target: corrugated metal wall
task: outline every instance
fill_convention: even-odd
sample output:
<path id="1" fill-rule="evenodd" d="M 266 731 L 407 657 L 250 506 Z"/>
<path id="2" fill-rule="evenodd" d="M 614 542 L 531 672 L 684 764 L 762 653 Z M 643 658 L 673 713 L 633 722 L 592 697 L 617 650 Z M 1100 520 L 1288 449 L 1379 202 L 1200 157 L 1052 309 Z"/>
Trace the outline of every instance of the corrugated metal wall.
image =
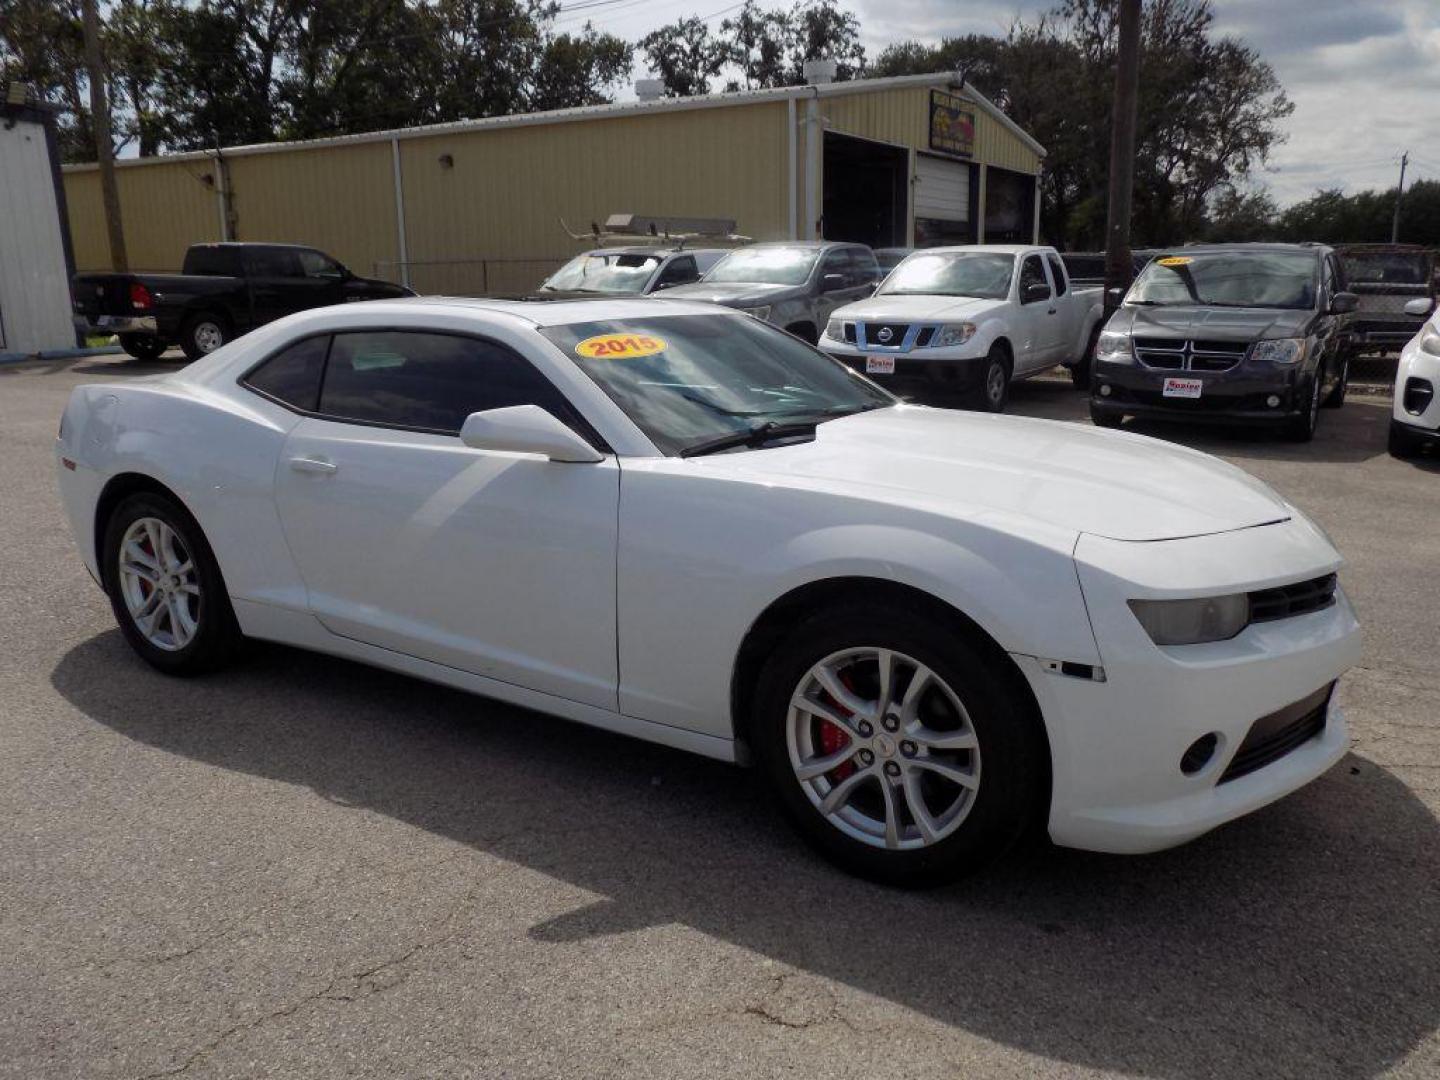
<path id="1" fill-rule="evenodd" d="M 530 289 L 549 270 L 580 248 L 561 231 L 560 218 L 580 230 L 616 211 L 735 218 L 740 231 L 761 240 L 790 236 L 788 103 L 774 100 L 429 133 L 399 139 L 407 248 L 412 284 L 422 292 L 497 292 Z M 227 153 L 237 239 L 301 242 L 325 249 L 360 274 L 401 277 L 392 143 L 382 139 Z M 188 243 L 220 239 L 220 218 L 216 191 L 202 180 L 216 168 L 209 158 L 122 164 L 118 171 L 131 263 L 139 269 L 176 269 Z M 929 88 L 922 86 L 833 95 L 819 101 L 827 130 L 924 149 L 928 141 Z M 83 166 L 64 174 L 79 269 L 108 267 L 97 171 Z M 1002 125 L 977 108 L 975 160 L 1032 174 L 1038 169 L 1037 155 Z M 795 102 L 797 155 L 796 212 L 802 236 L 805 222 L 805 98 Z"/>
<path id="2" fill-rule="evenodd" d="M 0 352 L 30 353 L 74 346 L 76 339 L 71 316 L 70 293 L 49 147 L 44 124 L 13 116 L 0 121 Z"/>

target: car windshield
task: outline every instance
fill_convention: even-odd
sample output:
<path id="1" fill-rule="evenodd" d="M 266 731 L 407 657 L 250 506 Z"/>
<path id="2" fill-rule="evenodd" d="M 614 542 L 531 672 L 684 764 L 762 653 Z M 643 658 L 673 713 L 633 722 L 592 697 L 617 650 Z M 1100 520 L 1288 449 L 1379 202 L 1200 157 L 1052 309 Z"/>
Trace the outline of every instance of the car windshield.
<path id="1" fill-rule="evenodd" d="M 1352 282 L 1418 285 L 1428 284 L 1430 280 L 1429 256 L 1422 252 L 1350 252 L 1342 256 L 1347 278 Z"/>
<path id="2" fill-rule="evenodd" d="M 661 261 L 660 255 L 645 253 L 593 252 L 575 257 L 559 269 L 539 287 L 544 291 L 576 291 L 623 294 L 635 294 L 640 293 Z"/>
<path id="3" fill-rule="evenodd" d="M 1139 275 L 1126 297 L 1126 302 L 1160 306 L 1197 304 L 1211 306 L 1308 310 L 1315 306 L 1319 261 L 1317 255 L 1306 252 L 1223 252 L 1167 254 L 1154 258 Z"/>
<path id="4" fill-rule="evenodd" d="M 955 296 L 994 299 L 1003 299 L 1008 295 L 1014 263 L 1014 256 L 988 253 L 937 253 L 912 255 L 895 268 L 879 290 L 878 294 L 905 294 Z"/>
<path id="5" fill-rule="evenodd" d="M 704 278 L 705 282 L 778 284 L 783 285 L 804 285 L 820 253 L 815 248 L 760 247 L 742 249 L 731 252 L 711 268 Z"/>
<path id="6" fill-rule="evenodd" d="M 764 426 L 820 421 L 895 404 L 894 398 L 853 371 L 794 337 L 746 315 L 716 313 L 605 320 L 545 327 L 540 331 L 606 393 L 665 454 L 676 455 L 722 437 L 764 430 Z"/>

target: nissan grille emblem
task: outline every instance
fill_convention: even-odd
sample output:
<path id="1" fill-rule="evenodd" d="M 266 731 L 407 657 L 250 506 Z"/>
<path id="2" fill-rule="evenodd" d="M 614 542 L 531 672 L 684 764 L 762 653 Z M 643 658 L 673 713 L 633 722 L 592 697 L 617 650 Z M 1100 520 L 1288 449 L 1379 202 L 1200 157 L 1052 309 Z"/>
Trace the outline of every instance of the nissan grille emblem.
<path id="1" fill-rule="evenodd" d="M 883 327 L 878 331 L 877 340 L 883 344 L 888 344 L 891 340 L 893 336 L 892 330 L 888 327 Z"/>

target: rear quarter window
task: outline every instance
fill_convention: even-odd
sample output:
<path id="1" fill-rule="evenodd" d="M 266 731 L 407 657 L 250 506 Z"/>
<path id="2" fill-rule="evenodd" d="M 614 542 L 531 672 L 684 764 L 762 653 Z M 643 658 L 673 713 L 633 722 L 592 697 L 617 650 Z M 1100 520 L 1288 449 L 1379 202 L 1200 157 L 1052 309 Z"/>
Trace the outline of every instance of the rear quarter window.
<path id="1" fill-rule="evenodd" d="M 265 360 L 242 379 L 243 384 L 265 396 L 303 412 L 313 412 L 317 409 L 323 372 L 330 339 L 327 334 L 296 342 Z"/>

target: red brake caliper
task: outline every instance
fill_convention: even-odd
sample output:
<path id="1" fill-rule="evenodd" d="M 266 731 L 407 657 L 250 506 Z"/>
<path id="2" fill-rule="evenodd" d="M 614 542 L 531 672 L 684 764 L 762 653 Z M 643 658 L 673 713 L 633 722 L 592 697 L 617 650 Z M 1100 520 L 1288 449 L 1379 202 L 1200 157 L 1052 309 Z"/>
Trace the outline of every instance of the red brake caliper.
<path id="1" fill-rule="evenodd" d="M 822 754 L 827 755 L 838 752 L 850 743 L 850 736 L 844 729 L 828 721 L 821 720 L 819 726 L 819 741 Z M 846 761 L 826 774 L 831 783 L 839 783 L 855 772 L 855 767 L 852 761 Z M 847 709 L 827 693 L 825 697 L 835 710 L 847 718 L 851 716 L 851 711 Z M 847 688 L 853 690 L 848 673 L 842 673 L 840 677 L 842 682 Z"/>

